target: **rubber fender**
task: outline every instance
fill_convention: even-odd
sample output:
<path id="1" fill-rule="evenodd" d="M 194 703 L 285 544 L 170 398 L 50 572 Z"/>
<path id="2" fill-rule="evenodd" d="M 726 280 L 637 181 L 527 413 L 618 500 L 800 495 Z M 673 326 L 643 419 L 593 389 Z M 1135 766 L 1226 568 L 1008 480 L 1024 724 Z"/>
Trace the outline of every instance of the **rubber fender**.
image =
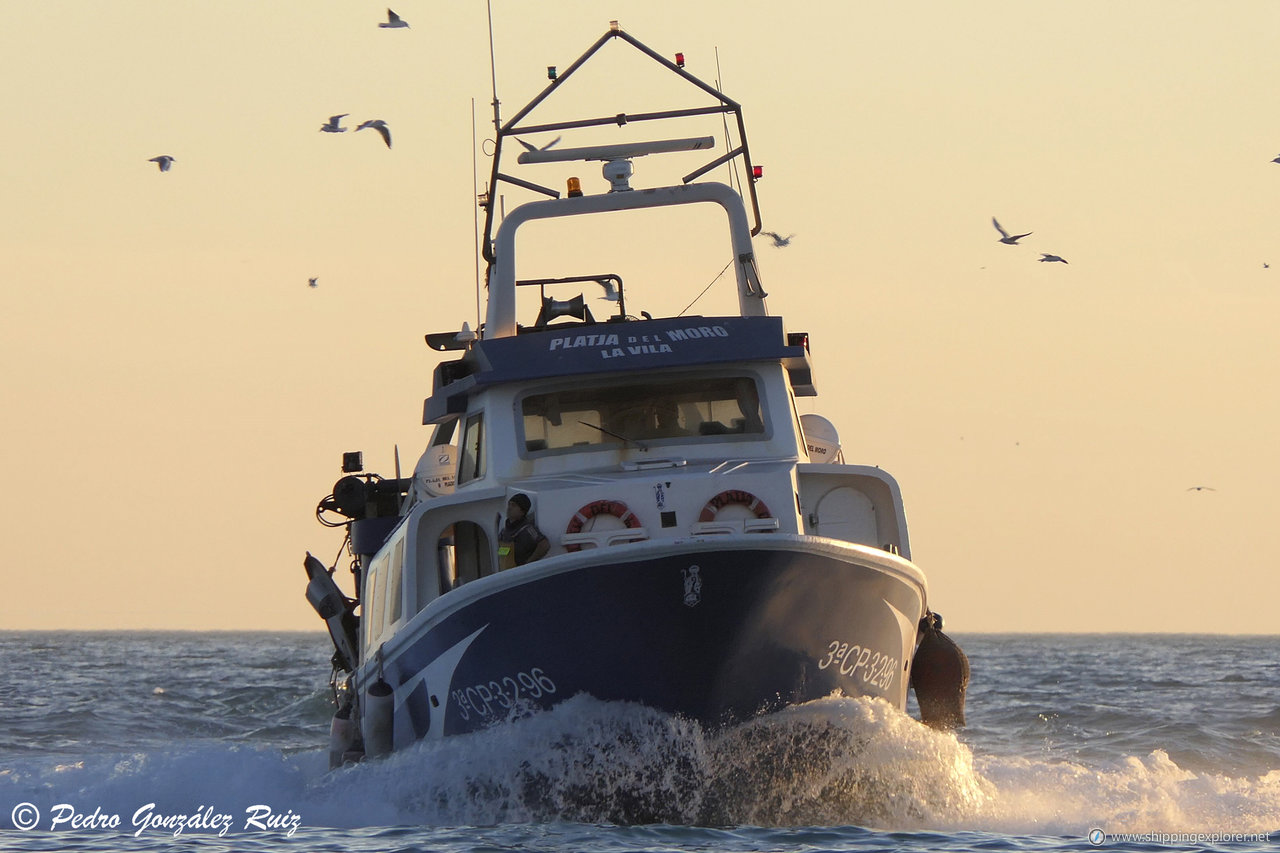
<path id="1" fill-rule="evenodd" d="M 335 713 L 331 723 L 329 751 L 329 766 L 330 770 L 343 766 L 347 759 L 347 755 L 355 750 L 359 736 L 358 729 L 352 713 L 352 708 L 350 704 L 346 704 Z"/>
<path id="2" fill-rule="evenodd" d="M 911 666 L 910 683 L 915 692 L 922 722 L 933 728 L 945 731 L 965 726 L 965 693 L 970 679 L 970 669 L 967 657 L 958 644 L 941 631 L 941 618 L 929 612 L 920 624 L 920 640 Z"/>
<path id="3" fill-rule="evenodd" d="M 367 690 L 363 707 L 361 730 L 364 742 L 366 756 L 373 758 L 384 756 L 392 752 L 393 740 L 393 709 L 394 705 L 393 690 L 390 684 L 380 678 Z"/>

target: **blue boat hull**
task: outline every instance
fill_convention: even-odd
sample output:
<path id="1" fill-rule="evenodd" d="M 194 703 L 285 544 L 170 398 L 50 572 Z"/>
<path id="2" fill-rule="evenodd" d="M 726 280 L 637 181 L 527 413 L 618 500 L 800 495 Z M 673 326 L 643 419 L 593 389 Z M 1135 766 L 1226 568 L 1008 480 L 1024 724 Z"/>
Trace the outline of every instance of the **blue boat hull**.
<path id="1" fill-rule="evenodd" d="M 420 738 L 465 733 L 549 707 L 582 692 L 604 701 L 635 702 L 717 727 L 832 694 L 881 697 L 904 708 L 910 661 L 926 599 L 922 576 L 907 561 L 852 546 L 792 547 L 696 544 L 682 549 L 616 548 L 523 567 L 476 581 L 438 601 L 383 649 L 382 676 L 394 688 L 394 745 L 397 750 Z M 376 660 L 361 669 L 365 688 L 377 676 Z"/>

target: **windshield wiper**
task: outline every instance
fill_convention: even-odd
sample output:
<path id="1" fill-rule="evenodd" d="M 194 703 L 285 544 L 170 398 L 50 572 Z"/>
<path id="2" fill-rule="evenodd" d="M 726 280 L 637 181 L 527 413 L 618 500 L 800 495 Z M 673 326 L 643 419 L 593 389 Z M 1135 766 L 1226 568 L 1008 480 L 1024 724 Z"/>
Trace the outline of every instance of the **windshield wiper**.
<path id="1" fill-rule="evenodd" d="M 580 424 L 596 429 L 601 432 L 626 442 L 634 445 L 642 451 L 647 452 L 648 448 L 645 444 L 637 440 L 609 430 L 597 425 L 584 421 L 579 420 Z"/>

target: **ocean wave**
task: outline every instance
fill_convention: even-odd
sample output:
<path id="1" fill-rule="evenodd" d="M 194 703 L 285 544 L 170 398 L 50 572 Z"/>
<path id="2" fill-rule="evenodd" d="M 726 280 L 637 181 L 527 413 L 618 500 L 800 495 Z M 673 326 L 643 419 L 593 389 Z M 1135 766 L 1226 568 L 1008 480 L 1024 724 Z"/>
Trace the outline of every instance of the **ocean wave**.
<path id="1" fill-rule="evenodd" d="M 1107 833 L 1268 833 L 1280 825 L 1280 769 L 1255 777 L 1237 777 L 1188 770 L 1178 765 L 1164 750 L 1157 750 L 1144 757 L 1123 755 L 1107 766 L 1009 757 L 977 761 L 978 772 L 993 785 L 994 793 L 987 806 L 971 819 L 952 823 L 949 827 L 1001 832 L 1082 836 L 1097 827 Z"/>
<path id="2" fill-rule="evenodd" d="M 1121 832 L 1268 832 L 1280 825 L 1280 770 L 1245 777 L 1187 769 L 1163 750 L 1100 761 L 1067 760 L 1059 756 L 978 756 L 956 734 L 935 732 L 879 700 L 827 698 L 717 732 L 706 731 L 694 723 L 636 705 L 605 703 L 580 695 L 549 711 L 474 734 L 418 744 L 386 758 L 327 773 L 325 751 L 288 752 L 262 747 L 195 742 L 158 750 L 57 760 L 49 756 L 13 759 L 0 772 L 0 792 L 8 802 L 31 802 L 44 809 L 63 801 L 87 813 L 96 808 L 128 815 L 147 802 L 174 814 L 210 807 L 237 813 L 256 803 L 299 816 L 308 827 L 443 826 L 569 822 L 706 826 L 860 826 L 889 830 L 1084 836 L 1092 828 Z"/>

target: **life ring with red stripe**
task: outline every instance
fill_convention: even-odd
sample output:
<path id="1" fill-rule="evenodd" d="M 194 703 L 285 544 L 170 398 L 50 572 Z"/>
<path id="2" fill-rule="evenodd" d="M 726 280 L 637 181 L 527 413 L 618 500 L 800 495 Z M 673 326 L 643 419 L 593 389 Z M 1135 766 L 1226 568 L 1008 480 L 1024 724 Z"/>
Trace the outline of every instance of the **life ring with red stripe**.
<path id="1" fill-rule="evenodd" d="M 749 492 L 741 490 L 725 490 L 716 495 L 707 502 L 700 513 L 699 521 L 704 523 L 714 521 L 720 509 L 730 505 L 740 505 L 745 506 L 759 519 L 774 517 L 767 506 L 760 498 Z"/>
<path id="2" fill-rule="evenodd" d="M 581 532 L 588 520 L 600 515 L 610 515 L 619 518 L 626 528 L 637 528 L 641 526 L 640 521 L 628 507 L 621 501 L 603 499 L 588 503 L 580 508 L 571 518 L 565 530 L 565 534 L 576 534 Z M 567 544 L 564 549 L 569 552 L 575 552 L 581 550 L 581 544 Z"/>

